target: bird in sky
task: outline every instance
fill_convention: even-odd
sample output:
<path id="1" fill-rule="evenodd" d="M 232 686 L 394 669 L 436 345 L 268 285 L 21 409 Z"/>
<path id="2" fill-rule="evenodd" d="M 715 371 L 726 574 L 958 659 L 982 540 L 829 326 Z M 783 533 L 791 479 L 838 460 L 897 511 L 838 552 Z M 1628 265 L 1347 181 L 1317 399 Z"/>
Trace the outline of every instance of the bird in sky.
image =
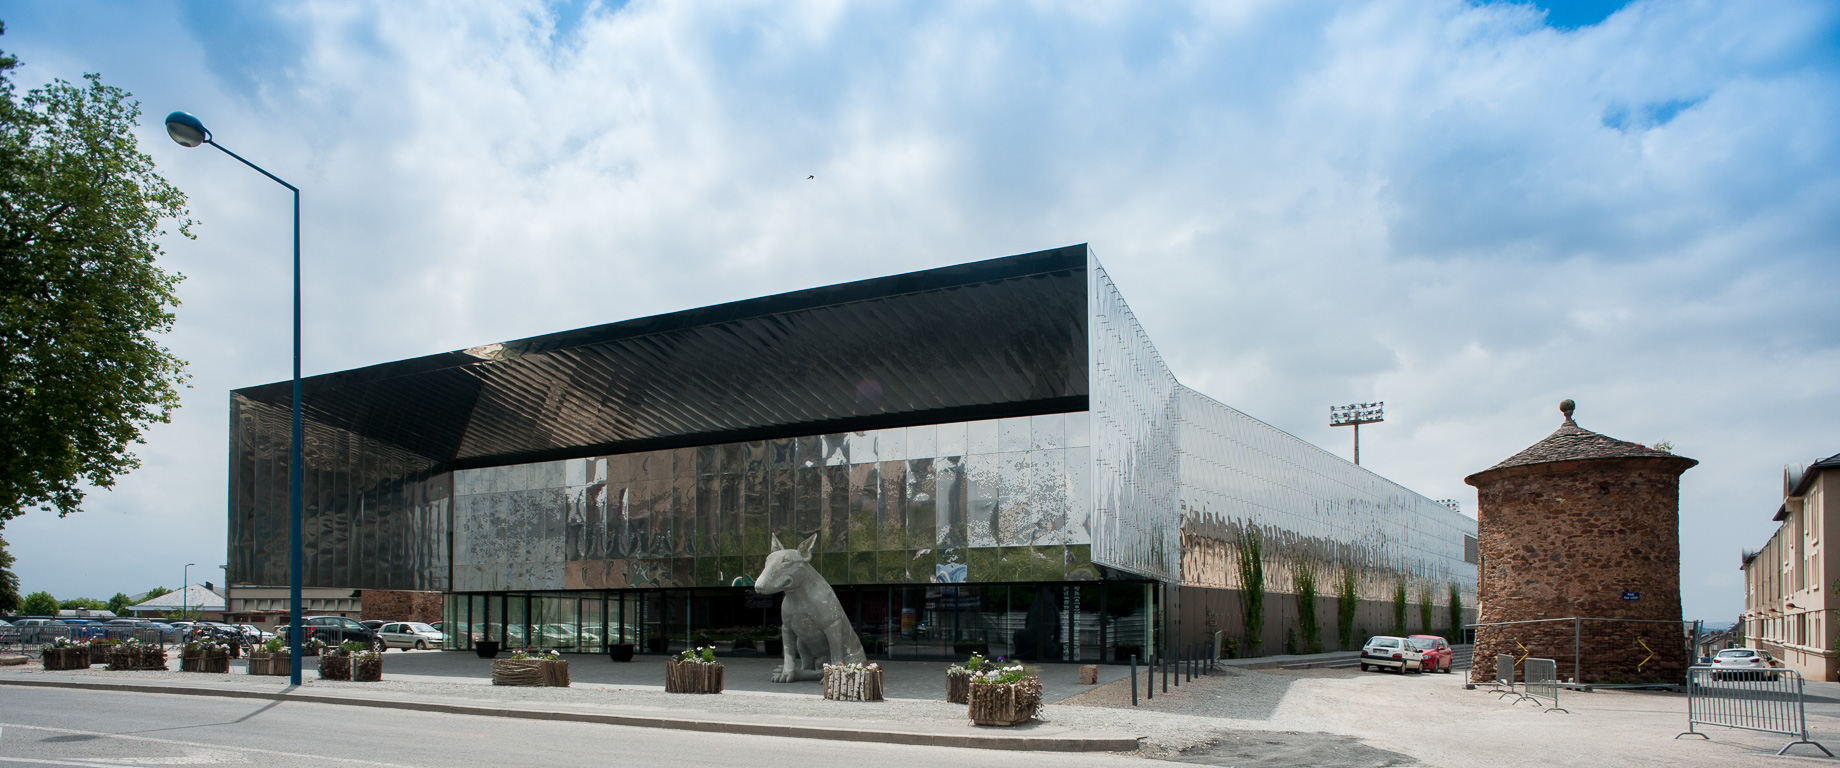
<path id="1" fill-rule="evenodd" d="M 815 179 L 815 175 L 808 175 L 808 180 L 812 180 Z"/>

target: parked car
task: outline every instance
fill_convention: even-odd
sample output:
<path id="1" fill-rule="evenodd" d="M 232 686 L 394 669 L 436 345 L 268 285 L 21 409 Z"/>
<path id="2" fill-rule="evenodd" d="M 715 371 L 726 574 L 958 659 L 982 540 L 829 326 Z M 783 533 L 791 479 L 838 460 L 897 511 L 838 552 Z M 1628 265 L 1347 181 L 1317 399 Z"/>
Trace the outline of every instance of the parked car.
<path id="1" fill-rule="evenodd" d="M 361 620 L 359 623 L 367 628 L 375 631 L 388 622 L 381 620 Z"/>
<path id="2" fill-rule="evenodd" d="M 273 637 L 273 634 L 265 631 L 251 624 L 234 625 L 241 631 L 250 644 L 259 644 Z"/>
<path id="3" fill-rule="evenodd" d="M 17 633 L 17 641 L 23 644 L 35 644 L 49 642 L 57 637 L 68 637 L 67 625 L 60 620 L 38 617 L 19 619 L 13 623 Z"/>
<path id="4" fill-rule="evenodd" d="M 443 634 L 428 624 L 416 622 L 396 622 L 383 624 L 378 629 L 378 636 L 386 649 L 393 647 L 400 648 L 406 651 L 412 648 L 419 650 L 443 647 L 445 639 Z"/>
<path id="5" fill-rule="evenodd" d="M 1412 635 L 1407 638 L 1411 645 L 1421 653 L 1422 659 L 1421 667 L 1425 671 L 1451 673 L 1454 653 L 1444 637 L 1430 635 Z"/>
<path id="6" fill-rule="evenodd" d="M 1765 671 L 1783 666 L 1780 661 L 1774 659 L 1768 651 L 1746 648 L 1732 648 L 1721 650 L 1712 660 L 1714 680 L 1739 679 L 1766 679 L 1772 679 L 1776 676 Z"/>
<path id="7" fill-rule="evenodd" d="M 145 640 L 153 640 L 151 633 L 158 633 L 161 641 L 174 640 L 177 634 L 169 625 L 160 624 L 146 619 L 130 618 L 116 618 L 103 623 L 108 637 L 114 639 L 123 639 L 140 636 Z"/>
<path id="8" fill-rule="evenodd" d="M 379 647 L 379 642 L 376 632 L 366 627 L 358 621 L 338 616 L 313 616 L 303 618 L 303 639 L 318 639 L 330 645 L 337 645 L 350 640 L 356 640 L 368 647 Z M 276 636 L 287 642 L 289 626 L 285 625 L 277 626 Z"/>
<path id="9" fill-rule="evenodd" d="M 1369 668 L 1392 669 L 1403 674 L 1407 670 L 1423 672 L 1423 655 L 1407 638 L 1392 636 L 1376 636 L 1371 638 L 1364 644 L 1360 658 L 1360 669 L 1366 672 Z"/>

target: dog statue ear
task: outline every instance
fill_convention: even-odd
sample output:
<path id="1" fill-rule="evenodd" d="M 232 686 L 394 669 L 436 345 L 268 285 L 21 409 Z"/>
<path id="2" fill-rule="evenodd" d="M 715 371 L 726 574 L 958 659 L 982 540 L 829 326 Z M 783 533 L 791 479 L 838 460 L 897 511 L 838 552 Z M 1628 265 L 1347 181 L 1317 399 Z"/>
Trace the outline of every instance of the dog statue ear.
<path id="1" fill-rule="evenodd" d="M 801 557 L 808 560 L 810 559 L 811 552 L 818 538 L 818 534 L 813 534 L 800 545 L 799 552 Z"/>
<path id="2" fill-rule="evenodd" d="M 777 537 L 777 534 L 771 534 L 771 551 L 776 551 L 784 549 L 786 548 L 784 546 Z"/>

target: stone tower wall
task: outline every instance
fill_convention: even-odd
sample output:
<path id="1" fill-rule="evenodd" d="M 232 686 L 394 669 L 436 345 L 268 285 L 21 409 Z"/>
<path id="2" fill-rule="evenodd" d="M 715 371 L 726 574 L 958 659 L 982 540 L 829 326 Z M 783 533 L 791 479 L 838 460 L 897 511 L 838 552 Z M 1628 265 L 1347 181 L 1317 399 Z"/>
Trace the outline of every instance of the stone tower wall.
<path id="1" fill-rule="evenodd" d="M 1679 476 L 1691 459 L 1643 457 L 1565 461 L 1512 467 L 1476 476 L 1479 499 L 1479 602 L 1481 623 L 1576 617 L 1623 620 L 1543 623 L 1478 628 L 1472 680 L 1493 680 L 1496 653 L 1555 659 L 1562 679 L 1573 677 L 1576 631 L 1577 671 L 1583 682 L 1681 681 L 1689 659 L 1681 626 L 1678 528 Z M 1638 600 L 1623 600 L 1625 591 L 1640 595 Z"/>

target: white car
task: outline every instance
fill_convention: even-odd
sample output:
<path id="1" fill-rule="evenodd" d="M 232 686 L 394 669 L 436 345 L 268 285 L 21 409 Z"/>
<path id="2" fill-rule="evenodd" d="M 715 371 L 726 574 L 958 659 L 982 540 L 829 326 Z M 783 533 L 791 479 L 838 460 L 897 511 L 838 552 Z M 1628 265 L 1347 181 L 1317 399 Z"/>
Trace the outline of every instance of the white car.
<path id="1" fill-rule="evenodd" d="M 1745 648 L 1728 648 L 1720 651 L 1712 660 L 1713 676 L 1715 680 L 1734 679 L 1759 679 L 1764 677 L 1763 671 L 1780 665 L 1767 651 Z"/>
<path id="2" fill-rule="evenodd" d="M 1376 636 L 1371 638 L 1364 644 L 1360 658 L 1360 667 L 1363 672 L 1370 668 L 1391 669 L 1403 673 L 1408 670 L 1423 673 L 1423 654 L 1407 638 L 1392 636 Z"/>
<path id="3" fill-rule="evenodd" d="M 427 624 L 418 622 L 393 622 L 381 625 L 378 629 L 378 636 L 385 648 L 396 647 L 406 651 L 412 648 L 419 650 L 443 647 L 445 640 L 443 633 Z"/>

